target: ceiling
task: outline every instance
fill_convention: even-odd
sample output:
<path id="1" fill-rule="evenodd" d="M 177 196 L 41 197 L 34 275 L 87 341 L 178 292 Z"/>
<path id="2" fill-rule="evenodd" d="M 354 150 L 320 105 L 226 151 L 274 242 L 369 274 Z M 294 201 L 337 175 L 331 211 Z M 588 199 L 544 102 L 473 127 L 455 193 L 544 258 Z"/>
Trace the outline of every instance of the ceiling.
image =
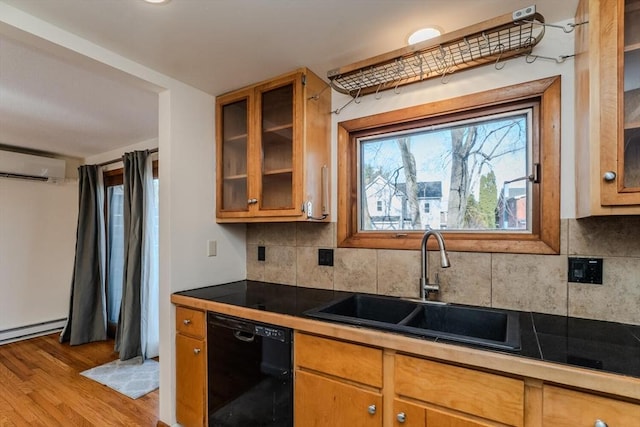
<path id="1" fill-rule="evenodd" d="M 448 32 L 531 5 L 533 0 L 175 0 L 163 5 L 152 5 L 140 0 L 0 0 L 5 3 L 148 67 L 214 95 L 305 66 L 324 78 L 328 70 L 404 46 L 410 32 L 426 25 L 435 25 Z M 108 151 L 157 136 L 157 94 L 140 83 L 121 78 L 111 68 L 76 60 L 69 61 L 69 55 L 60 55 L 57 49 L 31 45 L 27 42 L 0 35 L 0 144 L 14 145 L 81 157 Z M 535 4 L 548 23 L 573 18 L 578 0 L 538 0 Z"/>

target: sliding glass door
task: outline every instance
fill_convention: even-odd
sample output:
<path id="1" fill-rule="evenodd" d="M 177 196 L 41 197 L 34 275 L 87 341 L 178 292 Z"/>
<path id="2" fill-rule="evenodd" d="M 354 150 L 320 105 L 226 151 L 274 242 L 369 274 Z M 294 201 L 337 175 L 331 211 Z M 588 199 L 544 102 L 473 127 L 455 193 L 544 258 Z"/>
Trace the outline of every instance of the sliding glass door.
<path id="1" fill-rule="evenodd" d="M 122 293 L 124 258 L 124 225 L 123 208 L 124 202 L 123 169 L 119 169 L 105 172 L 104 176 L 105 192 L 105 208 L 107 248 L 106 271 L 107 333 L 109 337 L 114 338 L 119 316 Z M 158 243 L 158 191 L 157 162 L 154 162 L 154 214 L 156 218 L 154 231 L 157 235 L 154 241 Z M 157 247 L 153 253 L 158 254 Z"/>

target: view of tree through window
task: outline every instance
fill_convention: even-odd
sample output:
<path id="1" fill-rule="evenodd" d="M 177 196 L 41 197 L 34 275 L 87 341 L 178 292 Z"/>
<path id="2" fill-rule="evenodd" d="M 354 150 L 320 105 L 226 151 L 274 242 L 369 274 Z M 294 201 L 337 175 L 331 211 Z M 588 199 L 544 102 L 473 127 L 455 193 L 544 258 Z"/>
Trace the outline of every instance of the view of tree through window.
<path id="1" fill-rule="evenodd" d="M 360 204 L 359 229 L 365 231 L 388 230 L 421 230 L 429 228 L 437 229 L 486 231 L 512 230 L 530 230 L 531 214 L 531 187 L 527 177 L 531 170 L 531 132 L 532 108 L 522 110 L 514 111 L 445 124 L 425 127 L 359 139 L 359 190 Z"/>

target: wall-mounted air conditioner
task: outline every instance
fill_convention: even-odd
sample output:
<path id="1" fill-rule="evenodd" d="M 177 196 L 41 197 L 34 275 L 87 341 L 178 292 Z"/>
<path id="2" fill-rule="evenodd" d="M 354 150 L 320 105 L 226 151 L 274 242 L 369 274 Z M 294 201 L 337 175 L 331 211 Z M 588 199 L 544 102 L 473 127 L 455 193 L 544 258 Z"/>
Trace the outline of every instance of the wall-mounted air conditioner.
<path id="1" fill-rule="evenodd" d="M 65 170 L 66 164 L 65 160 L 16 152 L 0 150 L 0 177 L 6 177 L 30 179 L 44 181 L 51 180 L 53 181 L 65 179 Z"/>

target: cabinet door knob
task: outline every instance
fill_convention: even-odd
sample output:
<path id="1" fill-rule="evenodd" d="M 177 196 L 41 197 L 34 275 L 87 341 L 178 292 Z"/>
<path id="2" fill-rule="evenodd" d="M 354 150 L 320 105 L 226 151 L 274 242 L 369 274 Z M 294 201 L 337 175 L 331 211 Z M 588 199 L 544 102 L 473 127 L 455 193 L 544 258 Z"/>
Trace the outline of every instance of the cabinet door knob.
<path id="1" fill-rule="evenodd" d="M 375 404 L 373 404 L 368 406 L 368 413 L 372 415 L 374 415 L 375 414 L 377 409 Z"/>
<path id="2" fill-rule="evenodd" d="M 605 181 L 610 182 L 614 181 L 616 178 L 616 173 L 613 171 L 608 171 L 604 173 L 603 178 Z"/>
<path id="3" fill-rule="evenodd" d="M 255 204 L 259 201 L 255 198 L 251 198 L 253 199 L 248 199 L 247 203 L 251 205 L 251 204 Z"/>
<path id="4" fill-rule="evenodd" d="M 196 355 L 200 354 L 201 350 L 200 348 L 194 348 L 193 353 L 194 351 L 195 356 Z"/>
<path id="5" fill-rule="evenodd" d="M 189 319 L 184 319 L 183 322 L 184 325 L 188 325 L 191 324 L 191 320 Z"/>
<path id="6" fill-rule="evenodd" d="M 594 426 L 595 427 L 607 427 L 607 424 L 603 421 L 599 419 L 595 421 Z"/>
<path id="7" fill-rule="evenodd" d="M 399 423 L 404 423 L 406 420 L 406 414 L 403 412 L 401 412 L 397 414 L 396 418 Z"/>

